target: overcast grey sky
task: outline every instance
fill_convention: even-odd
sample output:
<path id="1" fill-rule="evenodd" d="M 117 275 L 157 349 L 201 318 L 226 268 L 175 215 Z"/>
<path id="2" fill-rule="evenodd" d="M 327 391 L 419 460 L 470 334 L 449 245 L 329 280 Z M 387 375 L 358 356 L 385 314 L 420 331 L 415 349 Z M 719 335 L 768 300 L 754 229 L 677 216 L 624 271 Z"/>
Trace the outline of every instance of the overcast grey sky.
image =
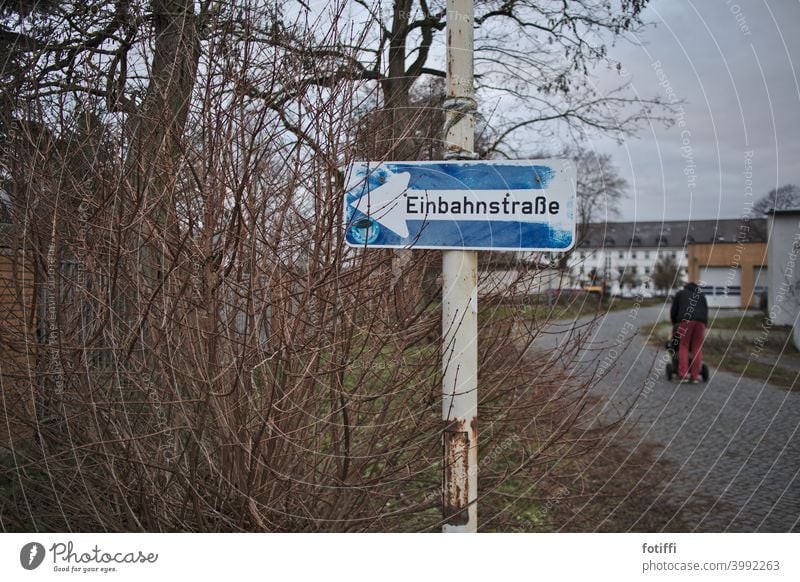
<path id="1" fill-rule="evenodd" d="M 790 182 L 800 184 L 800 87 L 798 69 L 800 65 L 800 2 L 793 0 L 770 2 L 751 0 L 656 0 L 645 10 L 648 20 L 657 24 L 638 37 L 640 47 L 622 43 L 611 49 L 610 56 L 623 64 L 635 91 L 644 97 L 659 96 L 683 101 L 684 122 L 668 128 L 656 125 L 644 129 L 636 139 L 630 139 L 620 146 L 611 140 L 597 139 L 589 145 L 612 155 L 630 184 L 630 194 L 623 206 L 623 220 L 735 218 L 746 212 L 748 203 L 760 198 L 771 189 Z M 752 172 L 752 185 L 745 173 Z"/>

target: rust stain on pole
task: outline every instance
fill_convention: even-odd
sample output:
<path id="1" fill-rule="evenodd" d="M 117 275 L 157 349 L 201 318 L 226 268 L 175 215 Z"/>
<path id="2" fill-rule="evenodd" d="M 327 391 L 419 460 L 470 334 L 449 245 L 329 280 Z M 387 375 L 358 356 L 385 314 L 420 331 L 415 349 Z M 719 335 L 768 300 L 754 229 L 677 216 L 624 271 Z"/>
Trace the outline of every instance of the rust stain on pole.
<path id="1" fill-rule="evenodd" d="M 469 453 L 471 440 L 469 432 L 465 431 L 463 421 L 453 421 L 446 426 L 443 435 L 443 497 L 442 502 L 443 516 L 448 524 L 455 525 L 464 525 L 468 523 L 469 519 L 468 507 L 469 503 Z"/>

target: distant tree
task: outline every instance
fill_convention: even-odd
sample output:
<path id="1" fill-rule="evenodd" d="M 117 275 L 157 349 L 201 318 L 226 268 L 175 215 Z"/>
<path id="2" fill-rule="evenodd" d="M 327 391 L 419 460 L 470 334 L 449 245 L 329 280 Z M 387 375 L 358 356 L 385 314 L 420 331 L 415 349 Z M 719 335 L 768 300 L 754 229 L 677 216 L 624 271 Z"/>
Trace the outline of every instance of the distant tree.
<path id="1" fill-rule="evenodd" d="M 502 113 L 494 114 L 483 144 L 475 144 L 484 157 L 518 158 L 519 145 L 530 142 L 533 134 L 550 140 L 557 124 L 581 138 L 589 129 L 619 138 L 634 134 L 642 125 L 655 119 L 669 121 L 672 107 L 657 96 L 650 99 L 634 93 L 626 80 L 612 90 L 600 92 L 589 79 L 589 71 L 599 65 L 616 66 L 607 59 L 608 45 L 617 38 L 626 39 L 646 26 L 642 16 L 647 0 L 604 2 L 577 0 L 568 3 L 514 0 L 476 2 L 474 19 L 476 88 L 479 100 L 486 91 L 494 98 L 500 93 L 507 104 Z M 419 100 L 412 90 L 415 84 L 429 78 L 445 78 L 444 63 L 436 56 L 446 34 L 446 2 L 439 0 L 397 0 L 375 4 L 357 0 L 362 9 L 358 15 L 369 29 L 369 40 L 356 53 L 345 43 L 321 46 L 311 51 L 301 44 L 302 54 L 309 54 L 314 65 L 302 81 L 325 86 L 335 79 L 356 78 L 378 86 L 378 99 L 386 113 L 375 140 L 385 155 L 408 160 L 418 145 L 407 130 L 418 113 L 412 102 Z"/>
<path id="2" fill-rule="evenodd" d="M 577 199 L 577 211 L 576 246 L 570 251 L 563 254 L 559 262 L 559 268 L 563 270 L 567 269 L 573 252 L 587 237 L 590 224 L 594 222 L 602 222 L 619 215 L 621 201 L 626 197 L 627 181 L 620 174 L 610 155 L 589 150 L 580 147 L 554 156 L 572 159 L 576 163 L 577 171 L 576 195 Z M 552 154 L 540 153 L 532 157 L 551 157 Z"/>
<path id="3" fill-rule="evenodd" d="M 773 189 L 767 194 L 755 203 L 753 207 L 753 213 L 757 216 L 767 213 L 774 209 L 790 209 L 800 208 L 800 187 L 793 184 L 787 184 L 780 187 Z"/>
<path id="4" fill-rule="evenodd" d="M 577 171 L 576 196 L 577 201 L 578 245 L 585 239 L 591 223 L 604 222 L 611 218 L 619 217 L 622 200 L 627 196 L 628 181 L 622 176 L 610 155 L 578 147 L 558 153 L 538 152 L 531 157 L 540 158 L 556 157 L 570 159 L 575 162 Z"/>
<path id="5" fill-rule="evenodd" d="M 626 269 L 622 269 L 620 279 L 620 286 L 627 286 L 631 288 L 635 288 L 639 285 L 640 281 L 637 275 L 631 270 Z"/>
<path id="6" fill-rule="evenodd" d="M 576 195 L 577 199 L 577 210 L 576 247 L 563 255 L 558 267 L 565 270 L 570 263 L 570 254 L 587 238 L 590 223 L 607 221 L 611 217 L 618 217 L 620 213 L 620 205 L 626 194 L 628 183 L 620 174 L 610 155 L 593 151 L 578 147 L 556 155 L 541 152 L 532 156 L 537 158 L 560 157 L 572 159 L 576 163 L 577 171 Z"/>
<path id="7" fill-rule="evenodd" d="M 652 280 L 654 287 L 658 290 L 668 291 L 679 283 L 679 268 L 675 259 L 670 255 L 666 255 L 654 265 Z"/>
<path id="8" fill-rule="evenodd" d="M 621 201 L 626 197 L 627 181 L 620 174 L 610 155 L 605 153 L 601 153 L 581 148 L 566 154 L 575 161 L 577 168 L 577 219 L 582 231 L 579 235 L 579 241 L 585 236 L 588 225 L 593 222 L 603 221 L 619 215 Z"/>

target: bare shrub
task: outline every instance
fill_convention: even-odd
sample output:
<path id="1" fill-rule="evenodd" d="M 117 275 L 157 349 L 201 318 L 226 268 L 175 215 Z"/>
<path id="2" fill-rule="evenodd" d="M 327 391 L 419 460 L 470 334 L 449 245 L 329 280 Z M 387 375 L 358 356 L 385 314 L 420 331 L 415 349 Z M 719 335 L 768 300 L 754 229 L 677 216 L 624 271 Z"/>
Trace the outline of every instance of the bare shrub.
<path id="1" fill-rule="evenodd" d="M 373 103 L 375 87 L 357 59 L 369 31 L 346 26 L 341 3 L 314 22 L 306 10 L 289 17 L 276 6 L 161 0 L 97 6 L 71 15 L 55 4 L 20 16 L 13 63 L 4 69 L 2 169 L 12 230 L 6 243 L 13 261 L 13 322 L 1 335 L 5 456 L 0 467 L 0 512 L 3 530 L 72 531 L 354 531 L 431 530 L 439 527 L 441 350 L 437 252 L 416 252 L 399 262 L 393 252 L 353 250 L 342 244 L 342 168 L 356 152 L 399 153 L 363 138 L 387 111 L 354 112 Z M 489 317 L 481 323 L 481 484 L 487 527 L 502 529 L 512 525 L 511 503 L 536 503 L 536 485 L 554 460 L 581 453 L 601 436 L 580 427 L 590 381 L 570 369 L 581 342 L 576 338 L 557 355 L 531 360 L 529 350 L 549 319 L 524 320 L 518 313 L 525 305 L 511 304 L 506 317 Z M 394 124 L 390 138 L 417 157 L 436 155 L 429 133 L 405 141 Z M 512 263 L 517 283 L 536 295 L 539 258 Z M 438 112 L 403 102 L 404 115 L 417 115 L 413 128 L 440 124 Z M 486 295 L 487 306 L 510 303 L 504 287 Z"/>

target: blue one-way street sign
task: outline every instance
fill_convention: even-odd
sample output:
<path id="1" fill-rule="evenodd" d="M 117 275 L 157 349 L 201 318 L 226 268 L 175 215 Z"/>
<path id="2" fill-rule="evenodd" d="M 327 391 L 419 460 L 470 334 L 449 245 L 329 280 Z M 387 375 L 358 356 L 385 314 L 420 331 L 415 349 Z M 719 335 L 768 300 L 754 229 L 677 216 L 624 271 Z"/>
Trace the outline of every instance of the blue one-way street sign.
<path id="1" fill-rule="evenodd" d="M 346 242 L 355 247 L 389 248 L 565 251 L 573 246 L 575 238 L 575 165 L 570 160 L 526 160 L 522 161 L 436 162 L 356 162 L 348 169 L 345 202 Z"/>

